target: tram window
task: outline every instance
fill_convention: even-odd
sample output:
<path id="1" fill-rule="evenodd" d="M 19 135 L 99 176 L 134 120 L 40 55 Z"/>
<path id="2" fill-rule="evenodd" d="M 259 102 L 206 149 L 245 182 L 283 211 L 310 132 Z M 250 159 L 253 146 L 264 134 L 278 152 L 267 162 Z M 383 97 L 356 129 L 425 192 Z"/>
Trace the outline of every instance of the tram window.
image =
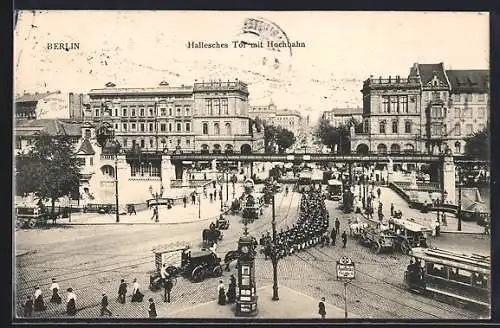
<path id="1" fill-rule="evenodd" d="M 439 264 L 433 263 L 427 263 L 426 267 L 426 271 L 428 275 L 431 275 L 436 277 L 440 277 L 448 280 L 447 269 L 445 266 Z"/>
<path id="2" fill-rule="evenodd" d="M 450 274 L 449 279 L 455 281 L 462 283 L 469 284 L 470 286 L 471 282 L 472 272 L 462 269 L 454 268 L 450 268 Z"/>
<path id="3" fill-rule="evenodd" d="M 472 276 L 472 284 L 473 286 L 482 288 L 487 289 L 488 287 L 488 278 L 487 276 L 480 273 L 473 273 Z"/>

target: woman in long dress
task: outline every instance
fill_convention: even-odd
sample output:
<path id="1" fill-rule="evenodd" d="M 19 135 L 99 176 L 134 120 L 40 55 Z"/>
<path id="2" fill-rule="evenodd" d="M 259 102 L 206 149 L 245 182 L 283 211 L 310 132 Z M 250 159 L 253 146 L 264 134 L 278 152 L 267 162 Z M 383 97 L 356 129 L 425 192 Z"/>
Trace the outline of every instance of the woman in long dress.
<path id="1" fill-rule="evenodd" d="M 220 280 L 220 283 L 218 287 L 218 304 L 221 305 L 225 305 L 226 303 L 226 299 L 225 288 L 222 280 Z"/>
<path id="2" fill-rule="evenodd" d="M 72 288 L 68 288 L 67 291 L 68 292 L 66 310 L 67 314 L 72 316 L 76 315 L 77 310 L 76 309 L 76 295 L 73 291 Z"/>
<path id="3" fill-rule="evenodd" d="M 39 286 L 37 286 L 35 287 L 34 298 L 34 311 L 42 311 L 46 310 L 46 307 L 44 303 L 42 292 Z"/>
<path id="4" fill-rule="evenodd" d="M 52 284 L 50 288 L 52 291 L 52 296 L 50 300 L 51 303 L 61 304 L 62 303 L 62 299 L 58 292 L 60 289 L 59 285 L 54 277 L 53 279 L 52 277 Z"/>
<path id="5" fill-rule="evenodd" d="M 133 287 L 132 300 L 130 301 L 135 302 L 142 302 L 144 296 L 139 290 L 139 283 L 138 283 L 136 278 L 134 278 L 133 283 Z"/>

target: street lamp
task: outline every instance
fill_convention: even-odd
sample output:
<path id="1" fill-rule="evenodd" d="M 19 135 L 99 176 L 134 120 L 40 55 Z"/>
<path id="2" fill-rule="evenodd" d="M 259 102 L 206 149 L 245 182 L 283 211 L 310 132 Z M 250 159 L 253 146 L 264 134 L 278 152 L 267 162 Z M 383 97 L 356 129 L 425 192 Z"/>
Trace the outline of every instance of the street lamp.
<path id="1" fill-rule="evenodd" d="M 276 181 L 272 180 L 270 184 L 272 196 L 272 227 L 273 241 L 271 247 L 271 259 L 273 267 L 273 295 L 272 300 L 276 301 L 279 300 L 278 289 L 277 275 L 278 253 L 277 245 L 276 230 L 276 225 L 275 202 L 275 191 Z"/>
<path id="2" fill-rule="evenodd" d="M 463 170 L 459 169 L 457 180 L 458 180 L 458 192 L 459 190 L 458 199 L 458 204 L 457 213 L 458 225 L 457 230 L 461 232 L 462 224 L 462 188 L 466 180 L 464 177 L 462 180 L 462 171 Z"/>

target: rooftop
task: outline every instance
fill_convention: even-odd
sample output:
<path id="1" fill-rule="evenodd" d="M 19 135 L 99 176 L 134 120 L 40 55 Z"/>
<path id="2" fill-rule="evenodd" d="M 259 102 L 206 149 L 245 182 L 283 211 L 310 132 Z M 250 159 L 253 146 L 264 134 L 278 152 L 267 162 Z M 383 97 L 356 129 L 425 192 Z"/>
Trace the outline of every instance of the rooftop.
<path id="1" fill-rule="evenodd" d="M 363 109 L 358 107 L 359 108 L 333 108 L 332 110 L 325 112 L 325 114 L 330 113 L 331 113 L 335 116 L 343 116 L 360 115 L 363 113 Z"/>
<path id="2" fill-rule="evenodd" d="M 36 102 L 49 96 L 55 94 L 59 94 L 62 92 L 58 91 L 54 91 L 56 92 L 36 93 L 32 94 L 30 93 L 26 93 L 22 95 L 18 95 L 15 101 L 16 103 L 25 102 Z"/>
<path id="3" fill-rule="evenodd" d="M 81 136 L 81 124 L 59 119 L 38 119 L 36 120 L 31 120 L 17 121 L 15 127 L 15 134 L 19 136 L 32 136 L 40 132 L 44 132 L 50 135 L 60 135 L 77 136 Z"/>
<path id="4" fill-rule="evenodd" d="M 435 74 L 438 78 L 440 80 L 447 84 L 447 79 L 445 75 L 445 71 L 443 62 L 440 63 L 430 64 L 421 64 L 415 63 L 410 70 L 409 77 L 414 77 L 419 76 L 423 85 L 427 84 L 433 78 Z"/>
<path id="5" fill-rule="evenodd" d="M 445 70 L 451 85 L 452 93 L 489 93 L 489 70 Z"/>

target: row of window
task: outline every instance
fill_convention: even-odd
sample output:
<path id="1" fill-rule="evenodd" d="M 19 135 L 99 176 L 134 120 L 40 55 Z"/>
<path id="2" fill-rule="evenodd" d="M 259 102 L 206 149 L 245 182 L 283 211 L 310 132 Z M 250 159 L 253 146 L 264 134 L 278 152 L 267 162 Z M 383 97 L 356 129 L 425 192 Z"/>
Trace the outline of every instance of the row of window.
<path id="1" fill-rule="evenodd" d="M 213 125 L 213 135 L 220 135 L 221 133 L 221 129 L 220 124 L 219 122 L 215 122 Z M 231 123 L 227 122 L 224 126 L 224 135 L 232 135 L 232 132 Z M 204 135 L 208 135 L 209 133 L 209 126 L 208 122 L 203 122 L 202 125 L 202 134 Z M 242 128 L 246 127 L 246 122 L 242 122 Z"/>
<path id="2" fill-rule="evenodd" d="M 228 103 L 228 99 L 226 98 L 214 98 L 210 99 L 206 99 L 206 103 L 205 110 L 203 114 L 212 116 L 229 115 Z"/>
<path id="3" fill-rule="evenodd" d="M 121 145 L 125 148 L 140 146 L 138 147 L 143 148 L 154 148 L 156 147 L 154 138 L 135 140 L 137 139 L 130 139 L 130 144 L 128 139 L 124 138 Z M 191 147 L 191 141 L 189 138 L 185 139 L 183 138 L 179 138 L 175 141 L 172 139 L 160 138 L 158 146 L 162 149 L 167 148 L 175 148 L 175 146 L 182 146 L 183 144 L 187 147 Z M 149 140 L 149 142 L 146 141 Z"/>
<path id="4" fill-rule="evenodd" d="M 453 102 L 462 102 L 460 101 L 467 102 L 475 102 L 473 101 L 481 102 L 485 102 L 486 100 L 486 94 L 482 93 L 483 94 L 453 94 L 452 97 L 451 96 Z"/>
<path id="5" fill-rule="evenodd" d="M 160 177 L 160 166 L 149 162 L 150 163 L 137 163 L 131 164 L 131 176 L 134 177 Z"/>
<path id="6" fill-rule="evenodd" d="M 412 122 L 410 121 L 405 121 L 404 129 L 404 133 L 412 133 Z M 387 122 L 384 120 L 383 120 L 379 122 L 379 133 L 386 133 L 386 126 Z M 398 122 L 397 120 L 393 120 L 391 125 L 392 127 L 392 133 L 398 133 Z M 368 132 L 368 126 L 366 126 L 366 132 Z"/>
<path id="7" fill-rule="evenodd" d="M 164 132 L 174 132 L 174 125 L 175 127 L 175 132 L 191 132 L 191 122 L 175 122 L 175 124 L 170 122 L 171 123 L 159 123 L 161 124 L 156 123 L 157 127 L 155 129 L 155 123 L 122 123 L 122 127 L 121 131 L 125 132 L 129 131 L 134 132 L 156 132 L 159 127 L 159 131 Z M 114 129 L 119 131 L 119 124 L 115 123 Z"/>
<path id="8" fill-rule="evenodd" d="M 146 112 L 146 108 L 141 108 L 137 109 L 132 107 L 130 110 L 126 107 L 122 107 L 121 110 L 117 108 L 106 108 L 94 107 L 95 116 L 99 116 L 104 115 L 104 112 L 107 112 L 111 116 L 117 116 L 127 117 L 130 113 L 130 117 L 134 117 L 138 116 L 143 117 L 153 117 L 158 116 L 158 109 L 155 110 L 153 107 L 149 107 Z M 160 108 L 160 115 L 163 116 L 170 116 L 174 116 L 174 112 L 177 117 L 178 116 L 191 116 L 191 111 L 189 106 L 184 106 L 184 110 L 180 106 L 176 106 L 174 111 L 173 108 Z"/>
<path id="9" fill-rule="evenodd" d="M 488 289 L 489 281 L 487 276 L 476 272 L 472 272 L 467 270 L 453 267 L 450 267 L 435 263 L 426 263 L 426 270 L 427 274 L 432 276 L 439 277 L 445 279 L 454 281 L 468 285 L 485 289 Z"/>
<path id="10" fill-rule="evenodd" d="M 455 118 L 473 118 L 474 114 L 474 108 L 468 106 L 463 108 L 457 107 L 454 108 L 455 116 Z M 484 107 L 479 107 L 477 110 L 477 118 L 485 118 L 486 114 L 486 108 Z"/>
<path id="11" fill-rule="evenodd" d="M 408 96 L 404 95 L 406 96 L 382 96 L 382 112 L 387 113 L 408 113 Z"/>

